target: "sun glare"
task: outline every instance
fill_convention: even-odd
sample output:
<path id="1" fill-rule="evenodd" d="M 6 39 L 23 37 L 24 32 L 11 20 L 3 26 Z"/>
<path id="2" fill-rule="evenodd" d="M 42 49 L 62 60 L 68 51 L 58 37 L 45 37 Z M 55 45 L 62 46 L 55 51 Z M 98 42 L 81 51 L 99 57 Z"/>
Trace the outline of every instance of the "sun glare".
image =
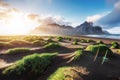
<path id="1" fill-rule="evenodd" d="M 30 30 L 34 29 L 34 27 L 35 27 L 39 24 L 35 22 L 30 20 L 25 13 L 19 12 L 11 12 L 9 15 L 11 16 L 5 21 L 4 25 L 4 29 L 2 30 L 3 34 L 17 35 L 21 35 L 29 33 Z"/>

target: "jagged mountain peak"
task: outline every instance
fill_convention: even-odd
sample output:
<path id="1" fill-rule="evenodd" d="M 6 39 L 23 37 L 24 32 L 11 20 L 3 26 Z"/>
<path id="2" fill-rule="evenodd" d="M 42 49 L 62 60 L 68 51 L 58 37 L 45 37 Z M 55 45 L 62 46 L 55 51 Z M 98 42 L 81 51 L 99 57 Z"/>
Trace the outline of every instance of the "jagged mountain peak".
<path id="1" fill-rule="evenodd" d="M 85 21 L 85 22 L 76 27 L 77 28 L 78 28 L 82 26 L 90 27 L 94 25 L 92 24 L 94 23 L 90 22 Z"/>
<path id="2" fill-rule="evenodd" d="M 42 25 L 43 27 L 40 26 L 33 30 L 32 32 L 36 32 L 34 33 L 41 31 L 42 33 L 46 32 L 45 33 L 53 34 L 66 35 L 81 35 L 85 34 L 83 35 L 90 34 L 106 34 L 106 32 L 102 30 L 102 27 L 98 26 L 93 26 L 93 23 L 85 21 L 84 23 L 80 25 L 75 28 L 74 28 L 71 26 L 61 25 L 54 23 L 55 24 L 50 24 Z"/>

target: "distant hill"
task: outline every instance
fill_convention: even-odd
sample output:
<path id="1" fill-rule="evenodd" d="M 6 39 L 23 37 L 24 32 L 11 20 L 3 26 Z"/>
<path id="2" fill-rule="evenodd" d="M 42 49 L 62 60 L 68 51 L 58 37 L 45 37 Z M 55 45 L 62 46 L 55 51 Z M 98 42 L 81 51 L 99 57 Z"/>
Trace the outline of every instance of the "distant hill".
<path id="1" fill-rule="evenodd" d="M 46 34 L 52 35 L 56 34 L 57 35 L 80 35 L 95 34 L 108 34 L 108 32 L 107 31 L 103 31 L 102 28 L 103 27 L 97 26 L 93 26 L 93 24 L 88 22 L 84 22 L 84 23 L 74 28 L 72 26 L 60 25 L 55 23 L 53 24 L 48 24 L 42 25 L 38 27 L 37 27 L 29 33 L 32 34 L 41 34 L 48 35 Z"/>

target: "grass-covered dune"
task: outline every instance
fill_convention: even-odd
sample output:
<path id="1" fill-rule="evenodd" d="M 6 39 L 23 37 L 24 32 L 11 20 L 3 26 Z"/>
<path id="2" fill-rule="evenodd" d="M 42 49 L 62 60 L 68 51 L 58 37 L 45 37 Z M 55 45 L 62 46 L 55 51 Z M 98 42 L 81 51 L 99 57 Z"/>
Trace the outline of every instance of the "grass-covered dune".
<path id="1" fill-rule="evenodd" d="M 89 74 L 90 73 L 86 70 L 87 69 L 82 67 L 78 67 L 64 66 L 66 67 L 61 67 L 57 69 L 54 73 L 49 76 L 47 80 L 83 80 L 83 78 L 81 76 Z"/>
<path id="2" fill-rule="evenodd" d="M 18 78 L 27 77 L 25 76 L 29 77 L 33 77 L 37 75 L 39 75 L 43 73 L 44 73 L 44 71 L 48 68 L 51 63 L 54 56 L 58 54 L 56 53 L 44 53 L 42 54 L 34 54 L 26 56 L 22 59 L 15 62 L 15 63 L 4 70 L 3 69 L 3 74 L 14 78 Z"/>
<path id="3" fill-rule="evenodd" d="M 27 41 L 23 40 L 13 40 L 8 43 L 10 43 L 15 46 L 19 46 L 26 45 L 31 45 L 31 43 Z"/>
<path id="4" fill-rule="evenodd" d="M 63 47 L 58 43 L 55 43 L 51 42 L 53 43 L 49 43 L 44 46 L 45 49 L 55 49 Z"/>
<path id="5" fill-rule="evenodd" d="M 114 49 L 119 49 L 120 48 L 120 44 L 117 42 L 112 42 L 111 44 L 111 48 Z"/>
<path id="6" fill-rule="evenodd" d="M 30 52 L 30 48 L 11 48 L 13 49 L 8 49 L 6 52 L 6 54 L 15 54 L 26 53 Z"/>
<path id="7" fill-rule="evenodd" d="M 99 45 L 88 45 L 86 49 L 84 50 L 90 51 L 94 54 L 98 54 L 100 56 L 104 56 L 106 53 L 108 57 L 109 55 L 109 57 L 113 55 L 113 53 L 106 45 L 102 44 L 97 44 Z"/>
<path id="8" fill-rule="evenodd" d="M 8 42 L 0 42 L 0 49 L 9 48 L 14 46 L 10 43 Z"/>
<path id="9" fill-rule="evenodd" d="M 20 37 L 15 36 L 9 37 L 11 36 L 1 38 L 5 38 L 5 42 L 4 39 L 0 39 L 0 66 L 2 65 L 5 68 L 0 69 L 0 80 L 119 80 L 120 68 L 119 64 L 120 58 L 120 42 L 117 40 L 113 40 L 94 38 L 85 37 L 81 36 L 82 37 L 76 36 L 78 37 L 72 36 L 37 36 L 31 35 L 33 36 L 18 36 Z M 10 64 L 12 66 L 6 66 Z M 58 52 L 56 53 L 53 52 Z"/>

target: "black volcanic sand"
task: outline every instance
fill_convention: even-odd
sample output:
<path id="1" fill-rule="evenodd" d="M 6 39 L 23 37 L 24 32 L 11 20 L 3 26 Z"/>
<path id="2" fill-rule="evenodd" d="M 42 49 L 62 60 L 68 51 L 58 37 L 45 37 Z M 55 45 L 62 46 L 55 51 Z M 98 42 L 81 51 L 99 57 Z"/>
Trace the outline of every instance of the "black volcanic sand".
<path id="1" fill-rule="evenodd" d="M 79 60 L 75 61 L 70 61 L 73 55 L 74 51 L 81 49 L 88 47 L 86 46 L 94 43 L 80 43 L 79 41 L 78 45 L 73 45 L 72 42 L 74 41 L 63 40 L 65 41 L 59 42 L 63 47 L 62 48 L 54 49 L 47 50 L 42 47 L 37 47 L 31 48 L 31 52 L 29 53 L 14 54 L 10 55 L 4 54 L 0 54 L 0 66 L 2 66 L 2 68 L 0 70 L 0 80 L 21 80 L 19 79 L 14 79 L 9 76 L 4 76 L 2 73 L 3 68 L 4 70 L 4 65 L 6 68 L 6 65 L 13 63 L 18 60 L 19 60 L 25 56 L 35 53 L 39 53 L 52 52 L 58 52 L 59 54 L 54 59 L 51 65 L 46 70 L 43 74 L 36 77 L 36 79 L 31 77 L 32 76 L 27 76 L 22 80 L 47 80 L 47 79 L 50 75 L 56 71 L 56 69 L 57 69 L 62 66 L 73 66 L 82 67 L 86 68 L 89 73 L 88 75 L 84 75 L 81 77 L 85 80 L 120 80 L 120 55 L 115 53 L 114 52 L 114 57 L 113 57 L 107 61 L 103 64 L 101 64 L 102 58 L 103 57 L 98 57 L 96 61 L 94 62 L 93 63 L 94 56 L 92 55 L 88 55 L 91 53 L 89 52 L 84 51 L 84 54 Z M 105 43 L 109 44 L 113 41 L 116 41 L 120 43 L 120 41 L 116 39 L 109 39 L 97 38 L 81 36 L 79 37 L 73 37 L 71 38 L 87 39 L 91 39 L 96 41 L 100 40 L 104 42 Z"/>

